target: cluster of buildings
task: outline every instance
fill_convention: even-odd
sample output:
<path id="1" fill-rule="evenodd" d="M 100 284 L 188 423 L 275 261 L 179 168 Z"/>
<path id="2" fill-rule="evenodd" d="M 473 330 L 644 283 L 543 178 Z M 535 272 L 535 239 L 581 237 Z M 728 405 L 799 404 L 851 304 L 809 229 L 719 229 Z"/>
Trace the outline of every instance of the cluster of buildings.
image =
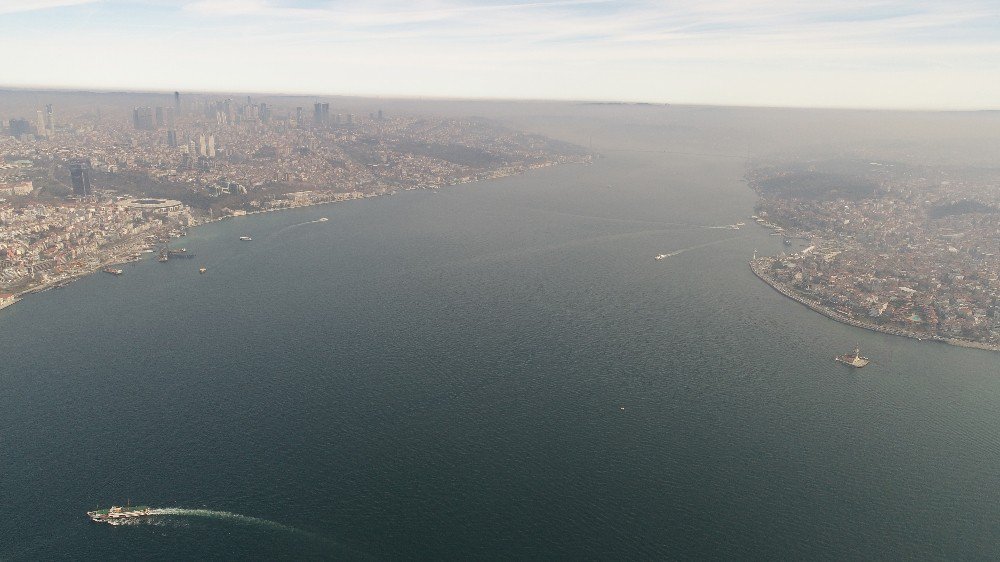
<path id="1" fill-rule="evenodd" d="M 100 201 L 95 199 L 57 203 L 31 203 L 18 206 L 0 203 L 0 293 L 11 295 L 17 292 L 49 286 L 106 265 L 140 258 L 141 251 L 150 249 L 192 221 L 187 208 L 177 201 L 151 200 L 135 200 L 127 198 Z"/>
<path id="2" fill-rule="evenodd" d="M 996 179 L 965 180 L 943 179 L 926 171 L 922 174 L 880 174 L 877 192 L 866 198 L 830 200 L 764 196 L 758 206 L 759 222 L 776 227 L 780 235 L 808 239 L 803 249 L 775 257 L 759 258 L 756 264 L 770 281 L 823 308 L 874 329 L 924 338 L 959 340 L 1000 347 L 1000 207 L 994 187 Z"/>
<path id="3" fill-rule="evenodd" d="M 185 96 L 175 93 L 159 103 L 118 108 L 111 119 L 100 108 L 60 107 L 58 121 L 52 104 L 43 105 L 32 119 L 18 116 L 0 123 L 0 300 L 7 304 L 16 293 L 48 287 L 107 264 L 131 260 L 197 221 L 192 212 L 220 217 L 388 194 L 401 190 L 432 188 L 515 174 L 537 167 L 590 160 L 584 151 L 535 136 L 508 130 L 486 121 L 385 115 L 381 109 L 364 115 L 333 109 L 324 101 L 309 107 L 278 107 L 261 101 Z"/>
<path id="4" fill-rule="evenodd" d="M 520 134 L 483 121 L 399 116 L 388 117 L 380 110 L 363 115 L 332 110 L 329 103 L 318 102 L 312 108 L 280 107 L 251 99 L 239 100 L 190 97 L 182 106 L 180 94 L 175 93 L 172 104 L 132 107 L 130 119 L 78 118 L 59 124 L 51 116 L 51 106 L 42 112 L 45 129 L 10 125 L 0 139 L 0 155 L 35 162 L 34 179 L 43 174 L 78 195 L 90 195 L 94 185 L 129 193 L 156 193 L 204 206 L 205 197 L 225 199 L 219 205 L 251 209 L 287 192 L 310 191 L 385 193 L 395 190 L 448 185 L 515 174 L 534 167 L 587 159 L 583 151 L 569 150 L 542 137 Z M 92 187 L 81 187 L 77 178 L 87 179 Z"/>

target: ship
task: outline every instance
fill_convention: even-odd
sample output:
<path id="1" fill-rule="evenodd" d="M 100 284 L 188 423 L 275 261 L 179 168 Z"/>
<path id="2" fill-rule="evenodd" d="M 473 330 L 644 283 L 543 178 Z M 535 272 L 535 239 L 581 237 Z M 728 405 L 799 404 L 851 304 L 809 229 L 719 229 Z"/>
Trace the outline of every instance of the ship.
<path id="1" fill-rule="evenodd" d="M 150 516 L 155 514 L 149 506 L 122 507 L 118 506 L 113 506 L 108 509 L 99 509 L 87 512 L 87 516 L 94 522 L 116 525 L 120 524 L 126 520 L 142 517 Z"/>
<path id="2" fill-rule="evenodd" d="M 199 269 L 199 273 L 202 274 L 206 273 L 207 269 L 208 268 L 202 267 L 200 268 Z"/>
<path id="3" fill-rule="evenodd" d="M 252 241 L 252 238 L 249 236 L 240 236 L 239 239 L 241 241 Z"/>
<path id="4" fill-rule="evenodd" d="M 319 219 L 317 219 L 321 222 L 325 222 L 329 220 L 327 217 L 323 217 Z"/>
<path id="5" fill-rule="evenodd" d="M 836 356 L 834 359 L 838 362 L 857 368 L 862 368 L 869 364 L 870 359 L 860 356 L 860 352 L 859 347 L 856 347 L 853 355 L 848 354 Z"/>
<path id="6" fill-rule="evenodd" d="M 167 255 L 171 258 L 193 258 L 196 256 L 185 248 L 181 248 L 179 249 L 172 249 L 167 251 Z"/>
<path id="7" fill-rule="evenodd" d="M 667 254 L 660 254 L 654 257 L 655 260 L 660 261 L 670 256 Z"/>
<path id="8" fill-rule="evenodd" d="M 103 272 L 118 276 L 123 274 L 123 270 L 109 267 L 104 269 L 103 268 Z"/>

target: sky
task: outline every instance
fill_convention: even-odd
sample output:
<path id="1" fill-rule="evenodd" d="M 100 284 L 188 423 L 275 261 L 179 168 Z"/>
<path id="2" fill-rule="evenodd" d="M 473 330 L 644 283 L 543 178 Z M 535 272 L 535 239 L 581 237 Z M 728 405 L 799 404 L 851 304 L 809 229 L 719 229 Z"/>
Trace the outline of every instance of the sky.
<path id="1" fill-rule="evenodd" d="M 261 92 L 402 97 L 557 99 L 724 105 L 925 109 L 1000 109 L 1000 1 L 758 0 L 649 1 L 645 0 L 430 0 L 331 0 L 0 0 L 0 86 L 181 91 Z"/>

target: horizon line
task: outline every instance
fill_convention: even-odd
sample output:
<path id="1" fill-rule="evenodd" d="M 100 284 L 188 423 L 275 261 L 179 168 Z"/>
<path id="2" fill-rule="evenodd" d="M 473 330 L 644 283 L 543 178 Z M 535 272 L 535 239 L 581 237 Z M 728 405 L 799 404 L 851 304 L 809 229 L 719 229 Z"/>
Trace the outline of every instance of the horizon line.
<path id="1" fill-rule="evenodd" d="M 81 93 L 104 94 L 167 95 L 179 92 L 183 95 L 248 95 L 282 97 L 315 97 L 365 99 L 379 99 L 403 101 L 462 102 L 552 103 L 624 105 L 663 107 L 683 107 L 704 108 L 839 111 L 921 113 L 975 113 L 1000 111 L 1000 107 L 956 107 L 946 108 L 923 107 L 847 106 L 819 105 L 722 104 L 687 101 L 668 102 L 660 101 L 613 99 L 466 96 L 459 96 L 357 93 L 330 93 L 251 90 L 189 90 L 173 89 L 165 90 L 137 87 L 104 87 L 0 84 L 0 91 Z"/>

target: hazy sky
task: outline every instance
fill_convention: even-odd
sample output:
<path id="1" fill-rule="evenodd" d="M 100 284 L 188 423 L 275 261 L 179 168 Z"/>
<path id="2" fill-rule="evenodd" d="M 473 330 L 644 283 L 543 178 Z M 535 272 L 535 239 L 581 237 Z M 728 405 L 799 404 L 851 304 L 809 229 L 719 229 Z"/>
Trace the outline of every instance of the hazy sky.
<path id="1" fill-rule="evenodd" d="M 1 46 L 0 85 L 181 90 L 207 90 L 407 96 L 586 99 L 716 104 L 925 108 L 1000 108 L 1000 1 L 949 0 L 913 2 L 858 0 L 550 1 L 479 1 L 157 0 L 130 2 L 114 0 L 0 0 Z"/>

